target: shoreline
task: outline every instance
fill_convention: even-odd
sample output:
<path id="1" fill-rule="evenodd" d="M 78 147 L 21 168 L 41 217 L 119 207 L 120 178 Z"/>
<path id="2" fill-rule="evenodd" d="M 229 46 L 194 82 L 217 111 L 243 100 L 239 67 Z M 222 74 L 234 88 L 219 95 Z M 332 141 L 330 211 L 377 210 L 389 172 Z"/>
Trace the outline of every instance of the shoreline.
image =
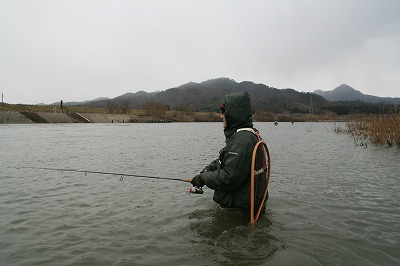
<path id="1" fill-rule="evenodd" d="M 134 114 L 130 113 L 126 114 L 115 114 L 88 112 L 53 112 L 26 110 L 22 111 L 0 110 L 0 124 L 27 124 L 50 123 L 161 123 L 184 122 L 220 122 L 219 114 L 206 113 L 178 114 L 177 116 L 175 111 L 171 114 L 161 117 L 139 114 L 138 113 Z M 256 114 L 253 118 L 253 122 L 272 122 L 274 121 L 281 122 L 345 122 L 359 120 L 361 117 L 353 116 L 326 116 L 293 114 L 292 116 L 284 115 L 275 115 L 266 119 L 258 118 Z"/>
<path id="2" fill-rule="evenodd" d="M 129 114 L 114 114 L 92 113 L 79 113 L 75 112 L 63 113 L 58 113 L 26 111 L 0 111 L 0 124 L 16 124 L 51 123 L 170 123 L 175 121 L 171 119 L 146 116 L 140 116 Z"/>

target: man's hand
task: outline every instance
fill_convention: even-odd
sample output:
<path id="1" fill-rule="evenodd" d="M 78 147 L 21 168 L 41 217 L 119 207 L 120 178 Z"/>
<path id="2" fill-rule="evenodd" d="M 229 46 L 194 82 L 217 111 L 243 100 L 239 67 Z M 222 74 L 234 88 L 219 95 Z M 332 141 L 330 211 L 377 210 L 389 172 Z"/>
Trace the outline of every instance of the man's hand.
<path id="1" fill-rule="evenodd" d="M 206 184 L 204 182 L 201 174 L 198 174 L 200 175 L 196 175 L 191 181 L 191 184 L 196 187 L 202 187 Z"/>

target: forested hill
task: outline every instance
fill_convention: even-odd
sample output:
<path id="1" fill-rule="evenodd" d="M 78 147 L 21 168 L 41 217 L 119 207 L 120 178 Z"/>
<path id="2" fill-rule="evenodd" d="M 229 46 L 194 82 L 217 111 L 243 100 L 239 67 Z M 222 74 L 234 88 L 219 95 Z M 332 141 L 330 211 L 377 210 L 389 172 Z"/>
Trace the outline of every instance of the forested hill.
<path id="1" fill-rule="evenodd" d="M 107 100 L 94 101 L 82 104 L 82 106 L 101 107 L 107 107 L 107 105 L 114 104 L 118 106 L 129 106 L 131 108 L 143 108 L 147 102 L 156 102 L 167 106 L 171 109 L 199 111 L 209 111 L 213 112 L 218 110 L 221 98 L 228 94 L 241 91 L 247 91 L 251 98 L 253 110 L 262 110 L 271 111 L 276 113 L 291 112 L 304 113 L 309 112 L 310 104 L 312 101 L 313 108 L 318 109 L 327 104 L 327 101 L 321 96 L 315 94 L 299 92 L 292 89 L 278 89 L 262 84 L 257 84 L 249 81 L 245 81 L 238 83 L 230 78 L 219 78 L 205 81 L 200 83 L 190 82 L 175 88 L 171 88 L 164 91 L 149 93 L 141 91 L 136 93 L 129 93 Z"/>
<path id="2" fill-rule="evenodd" d="M 347 102 L 356 101 L 360 101 L 368 103 L 378 103 L 393 104 L 400 105 L 400 98 L 380 97 L 369 95 L 364 94 L 357 90 L 351 87 L 346 84 L 343 84 L 331 91 L 327 91 L 317 90 L 313 93 L 323 96 L 327 100 L 333 102 L 342 101 Z"/>

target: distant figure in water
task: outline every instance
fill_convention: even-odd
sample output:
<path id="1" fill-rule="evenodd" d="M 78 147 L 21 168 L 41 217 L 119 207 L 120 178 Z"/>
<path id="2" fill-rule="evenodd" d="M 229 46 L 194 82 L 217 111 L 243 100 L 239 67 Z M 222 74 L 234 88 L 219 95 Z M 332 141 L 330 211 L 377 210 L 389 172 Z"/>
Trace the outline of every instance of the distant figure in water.
<path id="1" fill-rule="evenodd" d="M 292 125 L 294 124 L 293 120 L 292 123 L 291 121 Z"/>
<path id="2" fill-rule="evenodd" d="M 250 187 L 252 160 L 252 156 L 253 150 L 260 137 L 258 131 L 253 127 L 251 105 L 249 94 L 245 92 L 239 92 L 231 94 L 225 96 L 220 107 L 220 111 L 226 139 L 226 145 L 219 153 L 219 158 L 213 161 L 191 180 L 192 185 L 198 187 L 206 186 L 214 190 L 213 200 L 223 208 L 237 208 L 248 212 L 250 208 Z M 263 213 L 265 210 L 266 197 L 263 207 Z"/>
<path id="3" fill-rule="evenodd" d="M 274 124 L 276 127 L 278 124 L 278 123 L 275 119 Z"/>

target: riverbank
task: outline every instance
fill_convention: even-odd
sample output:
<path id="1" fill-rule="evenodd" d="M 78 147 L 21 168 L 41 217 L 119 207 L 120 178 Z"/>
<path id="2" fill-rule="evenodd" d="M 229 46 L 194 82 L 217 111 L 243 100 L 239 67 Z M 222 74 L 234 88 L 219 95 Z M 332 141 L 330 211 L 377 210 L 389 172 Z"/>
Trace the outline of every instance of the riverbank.
<path id="1" fill-rule="evenodd" d="M 140 116 L 129 114 L 113 114 L 91 113 L 80 113 L 76 112 L 60 113 L 52 112 L 16 111 L 0 111 L 0 124 L 20 124 L 43 123 L 166 123 L 173 122 L 173 119 L 160 118 L 148 116 Z"/>
<path id="2" fill-rule="evenodd" d="M 155 113 L 148 110 L 138 109 L 129 109 L 122 113 L 115 113 L 106 108 L 78 107 L 66 107 L 62 109 L 52 106 L 32 105 L 12 104 L 0 103 L 0 124 L 17 124 L 40 123 L 157 123 L 180 122 L 220 122 L 221 118 L 219 112 L 206 112 L 186 111 L 170 110 L 160 114 Z M 258 110 L 260 111 L 253 114 L 253 122 L 260 122 L 338 122 L 357 121 L 365 118 L 365 114 L 349 115 L 340 115 L 330 112 L 322 114 L 314 114 L 292 113 L 277 114 Z"/>
<path id="3" fill-rule="evenodd" d="M 139 112 L 135 114 L 116 114 L 80 112 L 69 112 L 65 113 L 57 112 L 33 111 L 0 111 L 0 124 L 19 124 L 42 123 L 159 123 L 182 122 L 220 122 L 221 120 L 219 113 L 206 113 L 194 112 L 190 114 L 187 114 L 175 111 L 169 112 L 162 117 L 158 117 L 146 115 Z M 256 122 L 270 122 L 276 120 L 280 122 L 294 122 L 329 121 L 332 119 L 323 118 L 315 116 L 276 116 L 278 119 L 271 118 L 270 121 L 257 119 L 257 115 L 254 115 L 253 120 Z"/>

